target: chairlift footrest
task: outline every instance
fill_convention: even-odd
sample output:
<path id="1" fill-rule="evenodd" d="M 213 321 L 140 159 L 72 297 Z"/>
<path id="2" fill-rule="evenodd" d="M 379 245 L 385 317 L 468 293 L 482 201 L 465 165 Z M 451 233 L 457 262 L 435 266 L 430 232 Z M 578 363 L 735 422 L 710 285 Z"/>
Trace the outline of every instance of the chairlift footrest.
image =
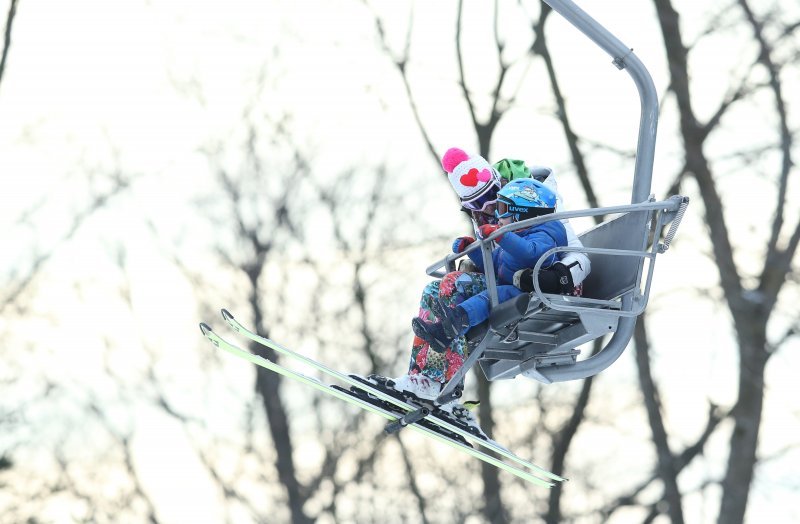
<path id="1" fill-rule="evenodd" d="M 580 353 L 580 350 L 574 349 L 568 351 L 549 354 L 536 354 L 531 360 L 536 363 L 536 367 L 541 367 L 554 365 L 573 364 L 577 361 L 577 357 Z"/>

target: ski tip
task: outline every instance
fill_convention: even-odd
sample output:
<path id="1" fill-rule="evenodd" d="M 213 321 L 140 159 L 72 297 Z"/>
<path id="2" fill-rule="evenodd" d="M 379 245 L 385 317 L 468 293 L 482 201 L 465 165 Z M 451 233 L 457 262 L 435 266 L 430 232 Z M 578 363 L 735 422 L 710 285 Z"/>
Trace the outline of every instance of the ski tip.
<path id="1" fill-rule="evenodd" d="M 234 316 L 226 309 L 222 308 L 221 311 L 222 316 L 226 321 L 235 319 L 234 318 Z"/>
<path id="2" fill-rule="evenodd" d="M 199 326 L 203 335 L 208 335 L 206 334 L 213 331 L 211 327 L 207 324 L 203 322 L 202 321 L 199 325 Z"/>

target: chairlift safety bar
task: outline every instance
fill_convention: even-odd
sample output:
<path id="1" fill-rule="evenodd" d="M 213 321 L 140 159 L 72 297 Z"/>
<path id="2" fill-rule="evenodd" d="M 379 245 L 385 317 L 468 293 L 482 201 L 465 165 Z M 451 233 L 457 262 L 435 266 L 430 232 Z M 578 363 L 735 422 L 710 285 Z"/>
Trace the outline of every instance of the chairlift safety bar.
<path id="1" fill-rule="evenodd" d="M 663 211 L 676 214 L 685 202 L 685 198 L 677 195 L 662 201 L 650 201 L 639 203 L 571 211 L 558 212 L 509 224 L 498 229 L 490 235 L 473 243 L 460 253 L 451 254 L 431 265 L 426 270 L 426 274 L 441 279 L 447 272 L 455 269 L 455 261 L 484 245 L 488 246 L 491 253 L 491 242 L 502 235 L 519 229 L 523 229 L 553 220 L 560 220 L 572 218 L 619 214 L 636 211 Z"/>

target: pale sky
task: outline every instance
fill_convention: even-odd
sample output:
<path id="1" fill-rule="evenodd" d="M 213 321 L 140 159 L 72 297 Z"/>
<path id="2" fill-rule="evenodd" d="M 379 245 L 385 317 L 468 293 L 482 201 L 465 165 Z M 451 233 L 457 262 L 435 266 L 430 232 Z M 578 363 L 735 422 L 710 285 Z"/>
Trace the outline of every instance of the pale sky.
<path id="1" fill-rule="evenodd" d="M 4 277 L 25 267 L 34 246 L 49 247 L 64 234 L 66 221 L 86 200 L 83 173 L 119 167 L 139 178 L 129 196 L 88 224 L 48 265 L 37 285 L 31 312 L 55 319 L 57 328 L 31 334 L 31 330 L 48 324 L 34 316 L 0 324 L 10 343 L 37 345 L 31 363 L 47 374 L 60 369 L 70 382 L 93 381 L 92 391 L 114 395 L 114 381 L 97 379 L 108 351 L 106 338 L 115 328 L 132 335 L 115 341 L 111 359 L 120 368 L 139 365 L 140 336 L 170 368 L 195 355 L 200 342 L 192 287 L 158 250 L 138 215 L 159 219 L 166 238 L 175 238 L 197 225 L 194 198 L 214 185 L 203 147 L 237 133 L 245 105 L 257 93 L 269 93 L 258 106 L 287 108 L 305 144 L 317 152 L 321 173 L 380 158 L 408 178 L 403 184 L 423 183 L 436 168 L 421 140 L 394 68 L 374 43 L 374 27 L 359 1 L 179 2 L 132 0 L 70 2 L 22 0 L 18 9 L 10 57 L 0 89 L 0 224 L 7 236 L 1 267 Z M 703 227 L 700 202 L 697 198 L 679 233 L 687 236 L 657 262 L 652 302 L 655 360 L 670 423 L 696 429 L 708 409 L 696 399 L 708 397 L 726 406 L 733 402 L 735 363 L 727 314 L 719 304 L 697 298 L 696 288 L 707 288 L 717 277 L 704 240 L 695 233 Z M 109 407 L 124 425 L 136 427 L 135 461 L 164 522 L 221 520 L 220 500 L 186 446 L 186 437 L 175 423 L 137 399 L 116 399 Z M 612 66 L 609 58 L 554 15 L 549 23 L 549 41 L 578 133 L 632 150 L 638 121 L 638 105 L 632 81 Z M 409 74 L 413 87 L 427 86 L 419 105 L 437 147 L 476 147 L 462 107 L 449 103 L 459 96 L 453 77 L 455 62 L 431 50 L 450 49 L 454 2 L 418 2 Z M 550 102 L 526 91 L 498 131 L 491 156 L 520 156 L 534 163 L 570 166 L 558 125 L 546 115 Z M 634 50 L 650 70 L 660 94 L 667 88 L 661 40 L 649 4 L 617 0 L 585 6 Z M 768 455 L 793 442 L 800 429 L 793 385 L 800 346 L 795 339 L 771 363 L 762 449 Z M 751 515 L 785 514 L 786 484 L 800 467 L 797 452 L 764 466 L 752 497 Z M 705 89 L 696 100 L 700 115 L 719 98 L 748 50 L 719 53 L 714 61 L 694 65 L 692 72 Z M 247 384 L 240 398 L 221 386 L 219 395 L 206 395 L 210 419 L 233 432 L 239 420 L 226 411 L 249 395 L 251 370 L 239 362 L 224 362 L 225 375 Z M 480 48 L 486 47 L 478 4 L 470 2 L 465 50 L 476 59 L 466 69 L 477 90 L 483 87 Z M 662 130 L 652 190 L 661 196 L 682 162 Z M 626 203 L 631 176 L 600 154 L 609 176 L 600 183 L 603 204 Z M 620 384 L 637 391 L 630 350 L 598 382 L 612 396 Z M 377 2 L 377 11 L 398 23 L 386 28 L 397 52 L 405 33 L 403 4 Z M 123 235 L 130 250 L 130 282 L 120 281 L 106 248 Z M 509 56 L 524 52 L 526 42 L 515 37 L 516 18 L 503 19 Z M 464 225 L 444 206 L 430 218 L 456 236 Z M 129 285 L 139 315 L 132 326 L 116 289 Z M 189 402 L 196 397 L 192 383 L 175 372 L 173 394 Z M 558 180 L 563 195 L 581 195 L 576 178 L 567 173 Z M 545 75 L 540 61 L 511 71 L 520 79 Z M 21 213 L 44 201 L 46 209 L 35 214 L 32 227 L 15 224 Z M 430 260 L 420 260 L 417 280 L 405 299 L 411 317 L 417 287 Z M 443 179 L 423 185 L 426 196 L 450 190 Z M 716 470 L 724 458 L 712 445 L 705 463 Z M 689 0 L 675 3 L 680 12 L 704 11 Z M 205 245 L 201 234 L 187 234 L 185 247 Z M 751 142 L 751 134 L 724 133 L 725 140 Z M 497 387 L 530 392 L 532 385 L 509 383 Z M 756 109 L 735 116 L 750 123 L 759 118 Z M 691 16 L 682 17 L 688 32 L 697 31 Z M 581 198 L 566 198 L 569 208 L 583 207 Z M 213 271 L 216 262 L 199 260 L 197 266 Z M 747 193 L 748 201 L 768 198 L 757 191 Z M 661 129 L 675 124 L 665 117 Z M 680 435 L 687 443 L 695 434 Z"/>

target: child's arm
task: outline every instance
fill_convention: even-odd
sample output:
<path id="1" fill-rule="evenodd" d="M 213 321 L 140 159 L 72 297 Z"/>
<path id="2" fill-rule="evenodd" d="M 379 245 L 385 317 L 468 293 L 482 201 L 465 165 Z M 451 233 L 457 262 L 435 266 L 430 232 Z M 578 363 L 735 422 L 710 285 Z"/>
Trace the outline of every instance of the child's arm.
<path id="1" fill-rule="evenodd" d="M 482 250 L 478 249 L 468 253 L 467 255 L 472 262 L 476 265 L 480 272 L 484 272 L 485 268 L 482 255 Z"/>
<path id="2" fill-rule="evenodd" d="M 523 266 L 533 267 L 545 252 L 555 247 L 567 245 L 566 233 L 563 224 L 559 221 L 552 221 L 541 225 L 536 232 L 526 237 L 513 233 L 503 235 L 498 244 Z M 555 253 L 542 266 L 547 267 L 557 260 Z"/>

